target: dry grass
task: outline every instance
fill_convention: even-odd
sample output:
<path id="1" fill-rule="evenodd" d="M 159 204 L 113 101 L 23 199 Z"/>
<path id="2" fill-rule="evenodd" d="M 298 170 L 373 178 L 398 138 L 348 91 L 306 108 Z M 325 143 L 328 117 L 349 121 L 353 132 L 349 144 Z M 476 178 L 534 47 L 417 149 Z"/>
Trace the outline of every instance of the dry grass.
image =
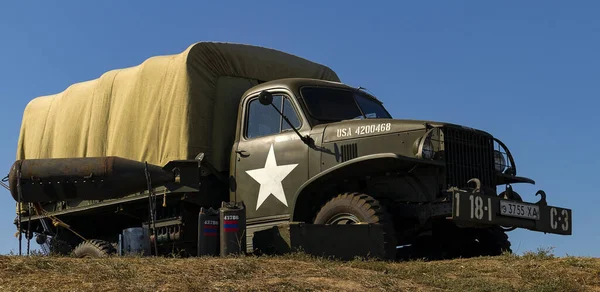
<path id="1" fill-rule="evenodd" d="M 192 258 L 185 259 L 169 258 L 136 258 L 80 259 L 36 256 L 32 257 L 0 256 L 0 291 L 151 291 L 246 290 L 277 291 L 310 290 L 358 291 L 369 289 L 383 291 L 600 291 L 600 258 L 565 257 L 558 258 L 539 252 L 522 256 L 508 255 L 444 261 L 414 261 L 390 263 L 386 262 L 357 260 L 345 262 L 316 258 L 301 254 L 273 257 Z"/>

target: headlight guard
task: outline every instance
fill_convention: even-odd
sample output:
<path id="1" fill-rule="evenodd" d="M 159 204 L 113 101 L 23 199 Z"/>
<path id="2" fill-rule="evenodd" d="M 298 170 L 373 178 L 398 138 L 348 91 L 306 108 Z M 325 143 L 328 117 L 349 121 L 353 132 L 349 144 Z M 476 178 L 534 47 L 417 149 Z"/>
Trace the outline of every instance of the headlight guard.
<path id="1" fill-rule="evenodd" d="M 496 138 L 494 138 L 494 157 L 495 169 L 499 172 L 505 174 L 511 175 L 515 176 L 517 172 L 515 163 L 511 153 L 503 142 Z"/>
<path id="2" fill-rule="evenodd" d="M 439 155 L 441 150 L 443 150 L 442 143 L 442 133 L 440 128 L 430 128 L 423 136 L 416 140 L 413 149 L 416 157 L 424 159 L 439 159 Z"/>

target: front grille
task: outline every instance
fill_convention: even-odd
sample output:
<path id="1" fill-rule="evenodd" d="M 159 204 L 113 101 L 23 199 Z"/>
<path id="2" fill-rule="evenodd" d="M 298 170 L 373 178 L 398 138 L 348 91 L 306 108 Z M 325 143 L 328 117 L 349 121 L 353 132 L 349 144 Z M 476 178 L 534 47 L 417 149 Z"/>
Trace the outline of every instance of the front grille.
<path id="1" fill-rule="evenodd" d="M 493 138 L 487 135 L 476 132 L 472 130 L 445 127 L 443 130 L 444 134 L 444 150 L 447 173 L 446 174 L 447 186 L 465 187 L 468 186 L 467 181 L 473 178 L 479 178 L 483 186 L 495 187 L 494 156 L 494 147 Z"/>

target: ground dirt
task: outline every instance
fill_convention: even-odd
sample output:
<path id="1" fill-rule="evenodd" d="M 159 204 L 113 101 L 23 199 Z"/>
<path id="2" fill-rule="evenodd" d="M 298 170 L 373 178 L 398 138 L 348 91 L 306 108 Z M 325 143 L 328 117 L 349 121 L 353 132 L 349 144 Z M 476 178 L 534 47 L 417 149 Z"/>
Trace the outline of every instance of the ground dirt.
<path id="1" fill-rule="evenodd" d="M 117 257 L 97 259 L 80 259 L 65 257 L 34 256 L 30 257 L 0 256 L 0 291 L 203 291 L 207 290 L 234 291 L 293 291 L 297 290 L 358 291 L 374 290 L 379 291 L 600 291 L 600 258 L 556 257 L 542 253 L 530 253 L 520 256 L 508 255 L 439 261 L 422 261 L 388 262 L 369 260 L 337 261 L 297 254 L 282 256 L 252 256 L 221 258 L 173 258 Z"/>

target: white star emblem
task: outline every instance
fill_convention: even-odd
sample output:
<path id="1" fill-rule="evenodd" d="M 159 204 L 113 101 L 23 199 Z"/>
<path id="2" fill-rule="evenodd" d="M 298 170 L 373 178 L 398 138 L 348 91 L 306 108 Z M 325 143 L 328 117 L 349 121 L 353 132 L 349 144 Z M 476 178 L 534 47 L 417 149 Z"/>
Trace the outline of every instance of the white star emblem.
<path id="1" fill-rule="evenodd" d="M 271 194 L 286 206 L 288 206 L 285 194 L 282 185 L 282 180 L 299 164 L 277 165 L 273 147 L 273 145 L 271 145 L 265 164 L 264 168 L 246 171 L 252 178 L 260 184 L 260 187 L 257 201 L 256 210 L 260 207 Z"/>

